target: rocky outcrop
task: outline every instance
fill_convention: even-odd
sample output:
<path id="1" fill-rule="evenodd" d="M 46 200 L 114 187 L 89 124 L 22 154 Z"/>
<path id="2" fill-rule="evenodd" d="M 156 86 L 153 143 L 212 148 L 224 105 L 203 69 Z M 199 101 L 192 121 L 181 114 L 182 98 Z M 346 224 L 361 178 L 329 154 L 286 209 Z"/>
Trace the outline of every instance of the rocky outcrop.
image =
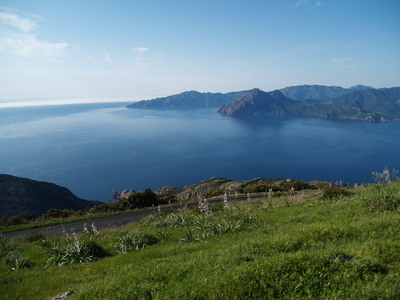
<path id="1" fill-rule="evenodd" d="M 349 93 L 341 97 L 324 101 L 303 100 L 301 101 L 293 100 L 286 97 L 279 91 L 265 92 L 258 89 L 254 89 L 235 100 L 220 107 L 217 112 L 232 117 L 246 119 L 260 119 L 290 117 L 315 117 L 334 120 L 339 119 L 368 121 L 369 122 L 377 122 L 390 121 L 394 118 L 400 118 L 400 88 L 391 88 L 393 89 L 371 90 L 363 90 Z"/>
<path id="2" fill-rule="evenodd" d="M 125 190 L 120 193 L 119 198 L 122 199 L 127 198 L 131 195 L 135 193 L 135 191 L 131 189 L 127 190 Z"/>
<path id="3" fill-rule="evenodd" d="M 218 112 L 229 116 L 246 118 L 253 117 L 258 117 L 258 118 L 267 116 L 276 117 L 282 117 L 291 114 L 294 108 L 298 106 L 299 102 L 285 97 L 280 91 L 265 92 L 259 89 L 254 89 L 235 100 L 220 107 L 217 111 Z"/>
<path id="4" fill-rule="evenodd" d="M 260 192 L 265 192 L 271 189 L 274 191 L 289 191 L 292 186 L 295 190 L 299 190 L 312 187 L 312 185 L 299 180 L 283 179 L 274 179 L 258 178 L 250 180 L 236 181 L 219 177 L 213 177 L 202 180 L 201 182 L 179 188 L 169 186 L 158 189 L 156 193 L 159 195 L 169 195 L 181 200 L 189 200 L 196 199 L 199 197 L 206 198 L 210 197 L 221 196 L 225 193 L 231 197 L 236 197 L 237 194 Z"/>
<path id="5" fill-rule="evenodd" d="M 160 195 L 172 195 L 177 193 L 182 189 L 171 185 L 165 185 L 167 186 L 160 187 L 154 192 L 155 194 Z"/>

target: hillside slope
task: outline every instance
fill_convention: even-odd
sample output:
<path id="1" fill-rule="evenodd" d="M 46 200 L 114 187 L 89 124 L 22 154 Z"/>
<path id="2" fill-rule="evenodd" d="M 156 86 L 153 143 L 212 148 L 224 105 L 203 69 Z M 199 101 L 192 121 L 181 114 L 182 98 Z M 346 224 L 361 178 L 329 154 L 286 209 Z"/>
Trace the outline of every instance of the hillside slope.
<path id="1" fill-rule="evenodd" d="M 400 245 L 399 240 L 400 212 L 399 207 L 381 213 L 377 200 L 384 200 L 388 194 L 399 199 L 400 182 L 388 184 L 350 187 L 331 186 L 331 197 L 325 197 L 318 191 L 298 191 L 272 194 L 263 198 L 250 198 L 246 201 L 233 201 L 231 196 L 226 202 L 212 204 L 204 201 L 197 207 L 189 207 L 178 210 L 164 210 L 139 222 L 121 227 L 75 235 L 42 238 L 32 241 L 32 237 L 17 244 L 3 242 L 3 253 L 10 255 L 15 251 L 20 251 L 17 259 L 31 262 L 12 272 L 13 261 L 0 259 L 0 288 L 3 299 L 50 299 L 62 293 L 73 294 L 72 299 L 305 299 L 400 299 Z"/>
<path id="2" fill-rule="evenodd" d="M 390 89 L 372 89 L 355 91 L 336 98 L 325 101 L 307 100 L 295 100 L 287 98 L 279 91 L 265 92 L 258 89 L 253 90 L 233 101 L 223 105 L 217 110 L 219 113 L 238 118 L 258 119 L 274 117 L 301 117 L 305 116 L 329 119 L 339 119 L 358 120 L 374 122 L 389 121 L 396 118 L 400 118 L 400 88 L 392 88 Z"/>
<path id="3" fill-rule="evenodd" d="M 164 97 L 148 100 L 143 100 L 132 104 L 127 106 L 128 108 L 145 109 L 150 109 L 165 110 L 172 109 L 183 110 L 188 109 L 209 108 L 216 108 L 222 105 L 239 97 L 248 91 L 232 92 L 226 94 L 220 93 L 202 93 L 195 91 L 187 91 L 182 93 L 170 96 Z"/>
<path id="4" fill-rule="evenodd" d="M 280 90 L 285 96 L 291 99 L 298 100 L 307 100 L 305 99 L 311 100 L 324 101 L 329 99 L 336 98 L 355 91 L 359 91 L 366 90 L 374 88 L 368 86 L 358 85 L 351 87 L 347 89 L 339 86 L 310 85 L 301 85 L 297 86 L 292 86 L 281 89 Z"/>
<path id="5" fill-rule="evenodd" d="M 98 202 L 84 200 L 76 196 L 68 189 L 52 183 L 44 182 L 2 174 L 0 174 L 0 218 L 7 219 L 12 216 L 20 216 L 28 214 L 37 215 L 41 215 L 51 208 L 62 209 L 68 209 L 79 210 L 94 206 Z"/>

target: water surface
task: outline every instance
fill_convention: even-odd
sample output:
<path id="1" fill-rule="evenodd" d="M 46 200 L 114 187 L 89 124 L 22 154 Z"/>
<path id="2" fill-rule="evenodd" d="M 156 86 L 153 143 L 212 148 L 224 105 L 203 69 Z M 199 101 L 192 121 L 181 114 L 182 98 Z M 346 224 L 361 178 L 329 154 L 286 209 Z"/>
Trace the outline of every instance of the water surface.
<path id="1" fill-rule="evenodd" d="M 371 182 L 371 171 L 382 170 L 385 166 L 399 168 L 400 156 L 399 121 L 385 123 L 343 122 L 308 118 L 302 119 L 274 120 L 258 123 L 243 122 L 219 115 L 212 110 L 176 111 L 159 111 L 126 109 L 124 105 L 115 103 L 0 109 L 0 173 L 53 182 L 67 187 L 80 197 L 105 201 L 112 198 L 111 191 L 131 188 L 137 190 L 148 188 L 154 189 L 167 184 L 179 186 L 195 183 L 205 178 L 217 176 L 238 180 L 260 177 L 339 181 L 351 183 Z"/>

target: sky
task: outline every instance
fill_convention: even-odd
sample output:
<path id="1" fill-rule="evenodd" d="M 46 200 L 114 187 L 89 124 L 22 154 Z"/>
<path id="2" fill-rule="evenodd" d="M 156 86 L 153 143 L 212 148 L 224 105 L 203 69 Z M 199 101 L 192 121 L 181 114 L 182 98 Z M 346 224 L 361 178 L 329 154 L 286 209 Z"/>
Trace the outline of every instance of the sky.
<path id="1" fill-rule="evenodd" d="M 175 94 L 190 90 L 205 92 L 227 92 L 258 88 L 268 91 L 294 85 L 315 84 L 349 87 L 358 84 L 368 85 L 376 88 L 400 86 L 400 1 L 396 0 L 220 0 L 151 0 L 141 1 L 131 0 L 97 1 L 67 0 L 0 0 L 0 107 L 52 101 L 57 103 L 101 101 L 133 101 Z"/>

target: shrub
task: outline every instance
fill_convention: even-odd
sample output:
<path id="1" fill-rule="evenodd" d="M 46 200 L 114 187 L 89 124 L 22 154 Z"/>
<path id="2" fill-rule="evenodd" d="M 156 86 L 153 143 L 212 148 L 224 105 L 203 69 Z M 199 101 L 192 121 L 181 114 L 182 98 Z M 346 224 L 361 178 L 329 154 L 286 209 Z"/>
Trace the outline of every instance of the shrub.
<path id="1" fill-rule="evenodd" d="M 50 255 L 50 257 L 47 264 L 53 264 L 59 266 L 66 264 L 82 263 L 94 261 L 98 259 L 102 258 L 108 255 L 107 251 L 100 245 L 94 240 L 94 234 L 96 234 L 96 231 L 85 231 L 85 234 L 79 236 L 75 234 L 69 235 L 68 234 L 64 237 L 51 242 L 47 242 L 42 244 Z"/>
<path id="2" fill-rule="evenodd" d="M 292 181 L 284 181 L 279 184 L 279 188 L 282 190 L 288 191 L 292 188 L 293 188 L 297 191 L 302 190 L 309 189 L 311 188 L 310 184 L 301 180 L 296 180 Z"/>
<path id="3" fill-rule="evenodd" d="M 158 241 L 158 239 L 152 236 L 148 235 L 143 235 L 135 234 L 131 232 L 129 232 L 118 238 L 118 239 L 114 246 L 119 253 L 126 253 L 128 252 L 140 250 L 150 245 L 156 244 Z"/>
<path id="4" fill-rule="evenodd" d="M 386 166 L 381 173 L 377 172 L 372 172 L 375 183 L 370 189 L 363 194 L 363 199 L 366 207 L 371 211 L 380 211 L 378 212 L 391 211 L 397 209 L 400 205 L 400 190 L 398 185 L 390 182 L 398 180 L 398 170 L 394 169 L 390 172 Z"/>
<path id="5" fill-rule="evenodd" d="M 400 207 L 400 189 L 396 185 L 387 183 L 378 183 L 373 186 L 367 191 L 363 195 L 363 200 L 367 209 L 371 211 L 380 211 L 378 212 L 392 211 Z"/>
<path id="6" fill-rule="evenodd" d="M 261 183 L 259 184 L 255 184 L 249 185 L 243 188 L 243 192 L 248 193 L 246 192 L 253 193 L 259 193 L 268 191 L 273 186 Z"/>
<path id="7" fill-rule="evenodd" d="M 351 194 L 350 193 L 347 189 L 340 185 L 338 185 L 331 183 L 324 189 L 322 197 L 323 199 L 327 199 L 331 200 L 349 196 Z"/>
<path id="8" fill-rule="evenodd" d="M 33 233 L 32 233 L 26 236 L 24 239 L 26 242 L 30 242 L 30 243 L 46 239 L 45 235 L 43 233 L 39 232 L 35 232 Z"/>
<path id="9" fill-rule="evenodd" d="M 8 256 L 9 254 L 14 252 L 15 250 L 16 252 L 17 247 L 16 245 L 12 243 L 10 239 L 2 236 L 0 234 L 0 259 L 2 259 Z"/>
<path id="10" fill-rule="evenodd" d="M 5 257 L 4 262 L 8 265 L 12 267 L 12 270 L 18 271 L 18 270 L 29 267 L 32 265 L 28 258 L 24 257 L 22 254 L 17 251 L 9 253 L 10 254 Z"/>
<path id="11" fill-rule="evenodd" d="M 23 219 L 19 216 L 11 216 L 8 220 L 8 224 L 11 225 L 18 225 L 23 223 Z"/>
<path id="12" fill-rule="evenodd" d="M 98 244 L 94 241 L 90 240 L 82 240 L 78 238 L 75 234 L 72 238 L 68 237 L 65 241 L 58 241 L 51 243 L 48 249 L 50 256 L 48 263 L 50 263 L 59 266 L 66 264 L 81 263 L 90 262 L 106 256 L 107 254 L 103 247 Z"/>
<path id="13" fill-rule="evenodd" d="M 9 238 L 7 238 L 0 236 L 0 257 L 4 262 L 6 264 L 12 267 L 12 270 L 19 270 L 26 267 L 29 267 L 31 264 L 27 258 L 23 256 L 17 246 L 14 244 L 12 242 Z"/>

